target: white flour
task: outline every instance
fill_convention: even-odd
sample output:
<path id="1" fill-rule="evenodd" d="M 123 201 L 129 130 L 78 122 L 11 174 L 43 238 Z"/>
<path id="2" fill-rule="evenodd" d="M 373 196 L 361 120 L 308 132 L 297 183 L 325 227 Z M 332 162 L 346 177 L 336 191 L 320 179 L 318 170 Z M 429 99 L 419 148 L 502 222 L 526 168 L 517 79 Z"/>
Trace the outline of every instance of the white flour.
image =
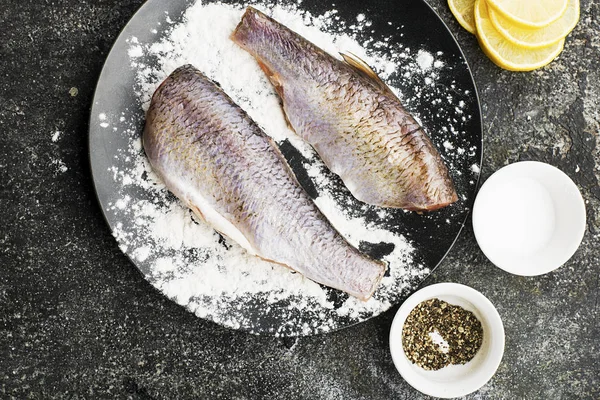
<path id="1" fill-rule="evenodd" d="M 51 162 L 54 167 L 56 172 L 63 173 L 65 173 L 68 169 L 68 168 L 61 159 L 53 159 Z"/>
<path id="2" fill-rule="evenodd" d="M 373 298 L 366 302 L 344 297 L 338 305 L 327 289 L 285 268 L 246 254 L 240 246 L 224 239 L 175 199 L 153 172 L 143 152 L 139 129 L 126 111 L 119 115 L 98 114 L 97 123 L 103 128 L 109 128 L 130 138 L 128 147 L 114 156 L 126 164 L 131 168 L 114 167 L 109 170 L 123 195 L 108 206 L 110 211 L 123 218 L 123 222 L 115 224 L 113 232 L 122 250 L 130 256 L 158 289 L 199 316 L 233 328 L 242 328 L 252 331 L 259 330 L 243 310 L 254 305 L 264 316 L 289 313 L 284 323 L 271 329 L 276 334 L 307 334 L 329 331 L 349 322 L 357 322 L 388 309 L 392 300 L 423 278 L 430 271 L 413 260 L 413 245 L 405 238 L 380 227 L 360 214 L 346 210 L 340 203 L 333 179 L 312 148 L 297 137 L 287 126 L 276 94 L 253 58 L 228 38 L 243 14 L 243 8 L 215 3 L 203 4 L 199 1 L 187 10 L 182 24 L 173 24 L 161 41 L 144 43 L 130 36 L 128 54 L 137 79 L 135 91 L 145 111 L 156 86 L 177 67 L 190 63 L 214 80 L 280 145 L 286 139 L 308 160 L 305 167 L 319 194 L 315 201 L 317 205 L 346 239 L 357 248 L 363 242 L 393 244 L 393 251 L 384 257 L 391 269 Z M 434 85 L 444 62 L 423 49 L 416 52 L 399 47 L 388 49 L 387 38 L 359 43 L 359 34 L 372 24 L 362 13 L 348 26 L 332 10 L 320 16 L 314 16 L 295 7 L 267 7 L 254 5 L 334 55 L 339 51 L 351 51 L 374 67 L 384 80 L 393 74 L 405 80 L 418 73 L 429 84 Z M 383 222 L 392 215 L 385 209 L 377 209 L 377 215 Z M 157 27 L 173 23 L 168 15 L 164 21 L 156 21 Z M 453 125 L 449 123 L 446 132 L 456 135 Z M 454 145 L 444 142 L 445 151 L 454 150 Z M 406 102 L 411 101 L 393 87 L 392 89 Z M 453 98 L 439 98 L 440 102 L 452 102 Z M 456 152 L 447 154 L 450 163 Z M 402 72 L 397 70 L 401 60 Z M 373 208 L 365 205 L 364 210 Z"/>

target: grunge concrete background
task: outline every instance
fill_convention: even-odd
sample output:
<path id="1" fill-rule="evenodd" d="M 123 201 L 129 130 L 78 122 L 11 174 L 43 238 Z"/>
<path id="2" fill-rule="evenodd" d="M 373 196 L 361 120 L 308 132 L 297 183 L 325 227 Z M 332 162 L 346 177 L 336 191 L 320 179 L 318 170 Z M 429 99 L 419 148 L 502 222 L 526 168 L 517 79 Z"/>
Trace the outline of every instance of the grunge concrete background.
<path id="1" fill-rule="evenodd" d="M 0 398 L 119 399 L 425 399 L 397 374 L 388 351 L 388 333 L 396 307 L 365 323 L 335 333 L 298 339 L 281 339 L 236 332 L 199 319 L 159 294 L 121 253 L 104 220 L 93 189 L 87 151 L 87 126 L 95 83 L 112 44 L 142 0 L 62 0 L 30 1 L 3 0 L 0 6 Z M 444 0 L 427 0 L 448 25 L 465 52 L 479 90 L 484 122 L 484 148 L 483 181 L 502 166 L 520 160 L 540 160 L 559 167 L 576 182 L 586 201 L 588 224 L 582 245 L 571 261 L 551 274 L 531 278 L 512 276 L 493 266 L 478 249 L 469 223 L 447 258 L 424 284 L 448 281 L 464 283 L 484 293 L 496 305 L 506 328 L 506 349 L 501 365 L 490 382 L 467 399 L 600 399 L 600 325 L 598 311 L 600 267 L 600 71 L 600 2 L 581 0 L 581 21 L 571 34 L 559 59 L 537 72 L 517 73 L 500 70 L 483 55 L 475 39 L 454 21 Z"/>

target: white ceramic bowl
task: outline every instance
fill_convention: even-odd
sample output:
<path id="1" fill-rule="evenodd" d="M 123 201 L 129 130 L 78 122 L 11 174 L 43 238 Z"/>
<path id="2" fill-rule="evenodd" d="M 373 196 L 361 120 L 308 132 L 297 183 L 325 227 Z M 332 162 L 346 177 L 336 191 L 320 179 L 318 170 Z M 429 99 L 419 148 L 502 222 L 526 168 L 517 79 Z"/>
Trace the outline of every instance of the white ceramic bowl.
<path id="1" fill-rule="evenodd" d="M 477 390 L 487 382 L 493 376 L 499 365 L 503 355 L 505 341 L 503 324 L 497 311 L 490 301 L 478 291 L 467 286 L 454 283 L 439 283 L 424 288 L 416 292 L 403 303 L 396 314 L 390 330 L 390 350 L 393 361 L 398 371 L 407 382 L 416 389 L 427 395 L 444 398 L 450 398 L 464 396 Z M 481 323 L 483 328 L 483 339 L 481 348 L 472 360 L 462 365 L 450 365 L 436 371 L 425 370 L 409 361 L 404 352 L 402 344 L 402 328 L 409 313 L 420 303 L 431 298 L 436 298 L 461 307 L 474 313 Z"/>
<path id="2" fill-rule="evenodd" d="M 527 161 L 512 164 L 502 168 L 493 174 L 482 186 L 475 200 L 473 211 L 473 227 L 475 236 L 481 249 L 490 261 L 503 270 L 514 274 L 528 276 L 545 274 L 564 264 L 575 252 L 580 244 L 584 234 L 586 223 L 585 205 L 577 186 L 565 173 L 550 165 L 541 162 Z"/>

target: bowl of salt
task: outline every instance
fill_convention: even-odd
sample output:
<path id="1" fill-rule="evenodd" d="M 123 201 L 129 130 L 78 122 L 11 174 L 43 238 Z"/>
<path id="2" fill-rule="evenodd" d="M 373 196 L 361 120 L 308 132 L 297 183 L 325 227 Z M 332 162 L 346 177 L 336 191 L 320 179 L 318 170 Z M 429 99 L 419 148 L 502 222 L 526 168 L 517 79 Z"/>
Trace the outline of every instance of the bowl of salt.
<path id="1" fill-rule="evenodd" d="M 482 186 L 476 198 L 473 209 L 473 227 L 475 236 L 479 246 L 488 259 L 499 268 L 516 275 L 529 276 L 541 275 L 555 270 L 569 260 L 580 245 L 585 231 L 586 221 L 585 206 L 582 196 L 574 182 L 562 171 L 548 164 L 532 161 L 525 161 L 508 165 L 495 172 Z"/>
<path id="2" fill-rule="evenodd" d="M 451 398 L 464 396 L 477 390 L 488 382 L 495 373 L 503 357 L 505 341 L 504 330 L 500 316 L 491 302 L 483 294 L 472 288 L 458 283 L 438 283 L 421 289 L 413 294 L 401 305 L 394 318 L 390 331 L 390 352 L 395 366 L 404 379 L 414 388 L 427 395 L 442 398 Z"/>

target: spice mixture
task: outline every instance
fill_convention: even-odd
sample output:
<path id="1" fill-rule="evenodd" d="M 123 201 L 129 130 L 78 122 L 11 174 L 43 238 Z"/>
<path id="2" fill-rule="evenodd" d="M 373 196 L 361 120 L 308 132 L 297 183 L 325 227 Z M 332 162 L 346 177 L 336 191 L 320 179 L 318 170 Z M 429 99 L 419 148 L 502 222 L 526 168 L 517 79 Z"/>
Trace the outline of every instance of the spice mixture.
<path id="1" fill-rule="evenodd" d="M 437 370 L 451 364 L 464 364 L 472 359 L 481 347 L 483 338 L 483 329 L 481 323 L 472 312 L 438 299 L 434 298 L 420 303 L 410 312 L 404 324 L 402 334 L 402 341 L 404 352 L 410 361 L 427 370 Z"/>

